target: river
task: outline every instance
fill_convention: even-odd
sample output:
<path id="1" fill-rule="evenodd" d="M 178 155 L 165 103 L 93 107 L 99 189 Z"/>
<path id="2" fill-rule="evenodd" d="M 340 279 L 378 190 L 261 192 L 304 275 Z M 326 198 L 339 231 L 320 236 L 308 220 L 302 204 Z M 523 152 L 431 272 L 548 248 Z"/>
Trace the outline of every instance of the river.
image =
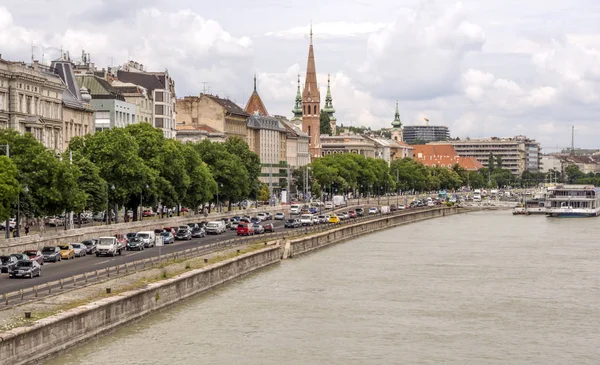
<path id="1" fill-rule="evenodd" d="M 268 365 L 273 364 L 563 364 L 600 364 L 600 219 L 553 219 L 542 216 L 513 216 L 505 211 L 464 214 L 416 223 L 379 232 L 292 259 L 132 324 L 98 340 L 84 344 L 50 361 L 45 365 L 224 364 Z"/>

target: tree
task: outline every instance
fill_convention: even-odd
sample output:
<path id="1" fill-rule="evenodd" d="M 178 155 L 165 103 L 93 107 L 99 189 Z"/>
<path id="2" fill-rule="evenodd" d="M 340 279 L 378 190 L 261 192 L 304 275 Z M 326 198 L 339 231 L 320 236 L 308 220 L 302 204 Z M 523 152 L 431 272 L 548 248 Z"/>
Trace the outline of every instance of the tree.
<path id="1" fill-rule="evenodd" d="M 579 179 L 584 178 L 585 175 L 582 173 L 577 165 L 570 165 L 565 168 L 565 172 L 567 176 L 567 180 L 569 184 L 575 184 Z"/>
<path id="2" fill-rule="evenodd" d="M 328 114 L 322 110 L 321 109 L 320 120 L 320 134 L 325 135 L 325 134 L 330 135 L 332 134 L 332 130 L 330 122 L 330 118 Z"/>
<path id="3" fill-rule="evenodd" d="M 262 202 L 271 200 L 270 199 L 270 193 L 269 188 L 267 184 L 261 183 L 261 185 L 258 194 L 257 200 Z"/>
<path id="4" fill-rule="evenodd" d="M 212 175 L 207 164 L 203 162 L 199 153 L 190 143 L 183 145 L 183 152 L 186 165 L 186 170 L 190 179 L 190 183 L 183 200 L 183 204 L 196 211 L 199 206 L 208 202 L 209 202 L 216 193 L 217 188 L 217 184 Z"/>
<path id="5" fill-rule="evenodd" d="M 7 156 L 0 156 L 0 221 L 4 222 L 11 217 L 11 207 L 14 202 L 16 202 L 20 188 L 17 178 L 17 167 Z"/>
<path id="6" fill-rule="evenodd" d="M 56 185 L 56 192 L 58 193 L 59 203 L 59 212 L 74 212 L 79 213 L 83 211 L 86 205 L 87 195 L 78 183 L 81 176 L 81 172 L 77 165 L 73 164 L 68 160 L 61 160 L 58 166 L 57 175 L 57 180 L 61 182 Z"/>
<path id="7" fill-rule="evenodd" d="M 502 157 L 500 156 L 496 156 L 496 167 L 497 169 L 501 169 L 503 168 L 503 164 Z"/>
<path id="8" fill-rule="evenodd" d="M 495 160 L 494 156 L 492 152 L 490 152 L 488 159 L 488 170 L 491 172 L 493 172 L 495 168 Z"/>
<path id="9" fill-rule="evenodd" d="M 247 198 L 252 196 L 256 196 L 260 185 L 258 179 L 261 173 L 262 168 L 259 156 L 255 153 L 251 151 L 247 143 L 243 140 L 237 137 L 230 138 L 223 144 L 227 152 L 240 158 L 247 172 L 248 176 L 247 186 L 242 195 L 241 198 Z"/>
<path id="10" fill-rule="evenodd" d="M 103 211 L 106 207 L 106 202 L 107 198 L 106 191 L 106 181 L 100 177 L 100 169 L 78 151 L 79 152 L 73 153 L 73 164 L 78 168 L 80 173 L 77 182 L 78 186 L 85 193 L 85 201 L 83 210 L 89 210 L 95 212 Z M 81 211 L 77 211 L 79 214 Z"/>

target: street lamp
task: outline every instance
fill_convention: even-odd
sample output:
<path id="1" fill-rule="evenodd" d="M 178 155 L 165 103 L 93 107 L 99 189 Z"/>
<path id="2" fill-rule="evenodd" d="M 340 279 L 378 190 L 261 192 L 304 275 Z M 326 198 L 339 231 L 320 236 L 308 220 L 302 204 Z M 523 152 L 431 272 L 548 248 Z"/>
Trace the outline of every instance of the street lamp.
<path id="1" fill-rule="evenodd" d="M 142 221 L 143 215 L 143 188 L 140 193 L 140 212 L 139 221 Z M 150 187 L 146 184 L 145 187 L 147 189 Z"/>
<path id="2" fill-rule="evenodd" d="M 21 192 L 19 190 L 18 194 L 17 205 L 16 228 L 16 237 L 20 237 L 20 196 Z M 24 186 L 23 190 L 26 194 L 29 191 L 27 186 Z M 8 231 L 8 226 L 7 229 Z"/>
<path id="3" fill-rule="evenodd" d="M 109 186 L 108 181 L 106 184 L 107 200 L 106 220 L 106 224 L 109 225 L 110 221 L 110 217 L 109 198 Z M 115 188 L 114 184 L 111 184 L 110 187 L 114 192 Z"/>
<path id="4" fill-rule="evenodd" d="M 217 211 L 219 211 L 220 204 L 219 203 L 219 185 L 222 189 L 223 185 L 222 183 L 219 184 L 217 184 Z"/>
<path id="5" fill-rule="evenodd" d="M 9 239 L 10 237 L 10 216 L 9 216 L 6 221 L 5 224 L 5 231 L 6 231 L 5 235 L 6 239 Z M 0 145 L 0 147 L 4 147 L 4 150 L 5 148 L 7 158 L 10 158 L 10 149 L 8 144 L 4 144 L 6 145 Z"/>

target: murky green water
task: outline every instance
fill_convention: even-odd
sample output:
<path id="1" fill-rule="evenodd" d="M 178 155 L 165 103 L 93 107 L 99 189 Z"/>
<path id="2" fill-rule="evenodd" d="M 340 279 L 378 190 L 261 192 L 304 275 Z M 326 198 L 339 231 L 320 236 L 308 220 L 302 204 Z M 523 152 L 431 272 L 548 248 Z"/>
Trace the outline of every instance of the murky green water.
<path id="1" fill-rule="evenodd" d="M 513 216 L 507 212 L 473 213 L 418 223 L 384 231 L 291 260 L 131 325 L 108 336 L 81 346 L 46 364 L 50 365 L 167 364 L 173 365 L 208 364 L 499 364 L 600 364 L 600 219 L 551 219 L 540 216 Z"/>

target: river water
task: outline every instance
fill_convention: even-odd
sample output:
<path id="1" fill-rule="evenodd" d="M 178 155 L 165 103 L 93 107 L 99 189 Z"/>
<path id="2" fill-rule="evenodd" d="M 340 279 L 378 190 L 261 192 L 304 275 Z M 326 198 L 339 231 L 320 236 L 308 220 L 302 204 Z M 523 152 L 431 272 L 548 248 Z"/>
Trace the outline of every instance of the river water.
<path id="1" fill-rule="evenodd" d="M 247 277 L 119 330 L 108 336 L 81 346 L 51 361 L 47 365 L 167 364 L 172 365 L 217 364 L 340 364 L 600 364 L 600 219 L 552 219 L 541 216 L 513 216 L 507 211 L 466 214 L 431 220 L 382 231 L 284 262 L 280 265 Z"/>

